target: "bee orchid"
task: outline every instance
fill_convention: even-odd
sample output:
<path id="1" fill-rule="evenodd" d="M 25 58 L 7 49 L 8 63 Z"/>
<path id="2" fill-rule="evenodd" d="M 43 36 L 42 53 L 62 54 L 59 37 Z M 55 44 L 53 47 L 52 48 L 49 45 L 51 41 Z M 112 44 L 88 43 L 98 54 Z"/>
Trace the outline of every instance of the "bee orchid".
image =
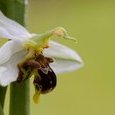
<path id="1" fill-rule="evenodd" d="M 79 55 L 73 50 L 65 46 L 50 40 L 52 36 L 60 38 L 70 39 L 70 40 L 75 38 L 70 37 L 65 29 L 61 27 L 58 27 L 43 34 L 36 34 L 28 32 L 29 31 L 16 22 L 8 18 L 1 12 L 0 13 L 0 39 L 2 40 L 6 39 L 8 41 L 0 47 L 0 85 L 2 86 L 6 86 L 15 81 L 19 82 L 19 83 L 24 81 L 32 76 L 34 76 L 34 81 L 33 83 L 35 87 L 36 94 L 45 93 L 49 92 L 49 91 L 53 90 L 56 85 L 56 77 L 55 73 L 62 73 L 78 69 L 83 66 L 83 62 Z M 34 95 L 34 99 L 36 103 L 37 97 L 38 96 Z"/>

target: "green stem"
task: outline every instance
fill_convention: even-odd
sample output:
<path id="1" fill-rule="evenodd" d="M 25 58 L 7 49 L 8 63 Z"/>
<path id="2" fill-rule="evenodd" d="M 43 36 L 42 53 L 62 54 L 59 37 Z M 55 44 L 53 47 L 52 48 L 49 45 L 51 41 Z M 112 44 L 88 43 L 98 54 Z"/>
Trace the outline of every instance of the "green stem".
<path id="1" fill-rule="evenodd" d="M 10 115 L 29 115 L 30 110 L 29 105 L 29 82 L 28 80 L 20 84 L 15 83 L 11 84 L 10 93 Z M 26 7 L 25 4 L 25 0 L 7 0 L 8 4 L 7 3 L 8 15 L 9 17 L 15 20 L 19 23 L 23 25 L 25 25 L 25 11 Z"/>
<path id="2" fill-rule="evenodd" d="M 0 85 L 0 115 L 4 115 L 3 109 L 4 107 L 5 95 L 6 95 L 7 87 L 1 87 Z M 0 9 L 5 15 L 6 13 L 6 8 L 5 1 L 4 0 L 0 0 Z M 3 43 L 0 44 L 1 46 L 2 44 Z"/>
<path id="3" fill-rule="evenodd" d="M 0 85 L 0 115 L 4 115 L 4 110 L 3 112 L 5 98 L 7 87 L 1 87 Z"/>
<path id="4" fill-rule="evenodd" d="M 25 3 L 27 2 L 24 2 L 28 0 L 6 0 L 7 2 L 6 1 L 7 5 L 7 9 L 6 7 L 7 11 L 7 16 L 16 21 L 22 25 L 24 26 L 25 24 L 25 16 L 26 4 Z"/>
<path id="5" fill-rule="evenodd" d="M 22 82 L 24 83 L 20 84 L 15 83 L 11 85 L 11 89 L 10 100 L 10 115 L 29 115 L 29 109 L 30 111 L 29 106 L 29 81 L 25 81 L 27 82 Z"/>
<path id="6" fill-rule="evenodd" d="M 10 115 L 29 115 L 29 109 L 30 111 L 29 106 L 29 82 L 28 80 L 22 83 L 23 84 L 12 83 L 10 89 Z M 23 25 L 25 25 L 25 8 L 26 10 L 25 0 L 1 0 L 3 1 L 5 14 L 10 18 L 14 20 Z"/>
<path id="7" fill-rule="evenodd" d="M 2 108 L 4 107 L 5 95 L 6 95 L 7 87 L 1 87 L 0 85 L 0 100 Z"/>
<path id="8" fill-rule="evenodd" d="M 1 103 L 0 104 L 0 115 L 4 115 L 3 110 Z"/>
<path id="9" fill-rule="evenodd" d="M 11 84 L 10 93 L 10 115 L 29 115 L 29 109 L 30 111 L 29 106 L 29 81 L 26 81 L 21 84 L 19 84 L 15 83 Z M 1 9 L 3 13 L 10 18 L 14 20 L 23 25 L 25 25 L 25 10 L 26 8 L 25 1 L 27 2 L 27 0 L 4 0 L 0 0 L 0 11 Z M 0 101 L 1 99 L 0 106 L 0 115 L 4 115 L 3 113 L 4 97 L 5 99 L 6 88 L 2 88 L 1 86 L 0 91 Z"/>

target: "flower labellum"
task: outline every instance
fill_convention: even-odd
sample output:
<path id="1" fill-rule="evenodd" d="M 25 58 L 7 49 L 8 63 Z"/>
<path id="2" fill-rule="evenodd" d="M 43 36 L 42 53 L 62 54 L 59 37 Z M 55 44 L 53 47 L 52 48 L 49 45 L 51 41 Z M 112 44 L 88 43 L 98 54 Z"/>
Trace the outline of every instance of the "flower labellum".
<path id="1" fill-rule="evenodd" d="M 6 41 L 0 48 L 0 85 L 2 86 L 6 86 L 11 83 L 15 81 L 19 83 L 24 82 L 22 81 L 26 80 L 32 76 L 34 76 L 34 80 L 33 82 L 35 89 L 35 94 L 33 97 L 34 103 L 38 103 L 40 93 L 41 94 L 45 94 L 51 91 L 55 88 L 57 82 L 55 73 L 62 73 L 78 69 L 82 67 L 83 66 L 83 62 L 79 55 L 76 52 L 69 48 L 58 43 L 49 40 L 52 36 L 60 38 L 62 38 L 70 40 L 75 40 L 74 38 L 70 37 L 65 29 L 61 27 L 58 27 L 45 33 L 41 34 L 34 34 L 29 32 L 22 26 L 16 22 L 8 18 L 1 12 L 0 13 L 0 41 Z"/>

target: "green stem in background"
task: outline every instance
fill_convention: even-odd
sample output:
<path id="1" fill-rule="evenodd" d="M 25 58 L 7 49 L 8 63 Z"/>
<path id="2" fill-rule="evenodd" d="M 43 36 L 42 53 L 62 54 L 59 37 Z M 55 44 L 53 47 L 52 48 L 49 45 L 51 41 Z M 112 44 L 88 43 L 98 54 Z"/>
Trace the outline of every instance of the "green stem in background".
<path id="1" fill-rule="evenodd" d="M 11 84 L 10 93 L 10 115 L 29 115 L 30 110 L 29 105 L 29 82 L 28 80 L 26 81 L 21 84 L 19 84 L 15 83 Z M 23 25 L 25 25 L 25 11 L 26 7 L 25 0 L 7 0 L 7 8 L 8 10 L 7 15 L 11 18 Z"/>
<path id="2" fill-rule="evenodd" d="M 3 112 L 5 98 L 7 87 L 1 87 L 0 85 L 0 115 L 4 115 L 4 110 Z"/>
<path id="3" fill-rule="evenodd" d="M 1 103 L 0 104 L 0 115 L 4 115 Z"/>
<path id="4" fill-rule="evenodd" d="M 29 115 L 29 109 L 30 111 L 29 104 L 29 82 L 28 80 L 20 84 L 14 83 L 11 84 L 10 91 L 10 115 Z M 3 5 L 0 5 L 2 10 L 5 14 L 8 17 L 14 20 L 23 25 L 25 25 L 25 14 L 26 4 L 24 4 L 28 1 L 26 0 L 0 0 L 0 3 Z M 2 115 L 1 112 L 0 115 Z"/>
<path id="5" fill-rule="evenodd" d="M 24 82 L 20 84 L 15 83 L 11 85 L 11 89 L 9 90 L 11 90 L 10 99 L 10 115 L 29 115 L 30 110 L 29 107 L 29 81 L 25 81 L 27 82 Z"/>
<path id="6" fill-rule="evenodd" d="M 6 14 L 8 17 L 16 21 L 22 25 L 24 26 L 25 24 L 25 13 L 27 2 L 27 0 L 5 0 L 6 2 L 5 1 L 6 5 L 6 10 L 7 8 Z"/>
<path id="7" fill-rule="evenodd" d="M 6 95 L 7 87 L 1 87 L 0 85 L 0 101 L 2 108 L 4 107 L 5 95 Z M 1 115 L 1 114 L 0 113 L 0 115 Z"/>
<path id="8" fill-rule="evenodd" d="M 0 86 L 0 115 L 4 115 L 3 109 L 4 107 L 5 97 L 7 89 L 7 87 L 4 87 Z M 0 9 L 5 15 L 6 13 L 6 11 L 5 0 L 0 0 Z M 4 43 L 0 43 L 0 47 L 2 44 Z"/>

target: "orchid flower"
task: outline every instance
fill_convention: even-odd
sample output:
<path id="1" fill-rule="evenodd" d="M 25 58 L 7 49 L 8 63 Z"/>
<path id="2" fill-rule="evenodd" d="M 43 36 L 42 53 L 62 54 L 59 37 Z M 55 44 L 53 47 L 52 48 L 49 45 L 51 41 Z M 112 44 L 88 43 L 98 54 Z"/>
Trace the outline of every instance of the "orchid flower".
<path id="1" fill-rule="evenodd" d="M 60 38 L 70 39 L 74 39 L 73 38 L 69 36 L 65 29 L 61 27 L 56 28 L 47 32 L 43 34 L 34 34 L 29 32 L 22 26 L 16 22 L 8 18 L 1 12 L 0 13 L 0 39 L 7 39 L 7 42 L 3 44 L 0 48 L 0 85 L 2 86 L 6 86 L 11 83 L 15 81 L 19 82 L 19 83 L 25 80 L 34 75 L 34 83 L 36 94 L 45 93 L 46 93 L 52 90 L 56 85 L 56 77 L 55 73 L 62 73 L 78 69 L 83 66 L 83 62 L 79 55 L 73 50 L 65 46 L 50 40 L 52 36 Z M 37 100 L 35 94 L 34 99 L 35 100 Z"/>

